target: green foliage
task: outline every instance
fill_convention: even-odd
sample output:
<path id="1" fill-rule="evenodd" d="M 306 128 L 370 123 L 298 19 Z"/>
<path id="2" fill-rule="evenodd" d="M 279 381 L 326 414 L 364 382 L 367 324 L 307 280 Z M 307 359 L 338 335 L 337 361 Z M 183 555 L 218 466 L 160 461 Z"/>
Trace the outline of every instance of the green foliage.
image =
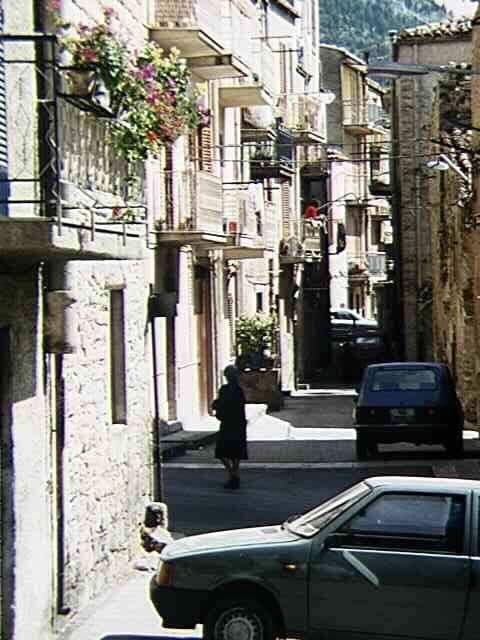
<path id="1" fill-rule="evenodd" d="M 262 353 L 266 350 L 273 351 L 273 347 L 275 343 L 275 333 L 277 329 L 278 323 L 276 314 L 258 313 L 250 316 L 244 315 L 237 319 L 236 326 L 236 350 L 238 354 L 257 353 Z"/>
<path id="2" fill-rule="evenodd" d="M 152 41 L 139 52 L 131 53 L 132 47 L 120 37 L 113 27 L 115 14 L 111 8 L 103 8 L 103 21 L 96 21 L 89 25 L 81 24 L 74 26 L 62 22 L 58 2 L 52 2 L 50 6 L 63 50 L 69 54 L 72 75 L 78 71 L 91 71 L 102 81 L 108 93 L 111 109 L 118 115 L 111 128 L 113 147 L 130 163 L 145 159 L 150 155 L 157 156 L 163 145 L 172 144 L 180 135 L 205 123 L 208 115 L 199 105 L 198 96 L 193 90 L 190 73 L 183 60 L 179 56 L 179 51 L 173 48 L 168 55 Z"/>
<path id="3" fill-rule="evenodd" d="M 346 49 L 361 56 L 368 50 L 372 58 L 383 58 L 390 59 L 390 51 L 391 47 L 388 32 L 392 30 L 398 30 L 426 23 L 445 20 L 447 16 L 447 11 L 434 0 L 320 0 L 320 39 L 322 44 L 332 44 Z"/>

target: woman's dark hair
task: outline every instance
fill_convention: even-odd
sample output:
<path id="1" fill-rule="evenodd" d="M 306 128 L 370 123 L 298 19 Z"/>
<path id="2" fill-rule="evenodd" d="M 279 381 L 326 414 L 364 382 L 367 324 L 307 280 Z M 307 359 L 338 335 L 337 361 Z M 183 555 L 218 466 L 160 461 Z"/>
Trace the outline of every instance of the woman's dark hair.
<path id="1" fill-rule="evenodd" d="M 239 370 L 233 365 L 229 365 L 224 369 L 223 373 L 228 383 L 233 382 L 238 382 L 239 374 Z"/>

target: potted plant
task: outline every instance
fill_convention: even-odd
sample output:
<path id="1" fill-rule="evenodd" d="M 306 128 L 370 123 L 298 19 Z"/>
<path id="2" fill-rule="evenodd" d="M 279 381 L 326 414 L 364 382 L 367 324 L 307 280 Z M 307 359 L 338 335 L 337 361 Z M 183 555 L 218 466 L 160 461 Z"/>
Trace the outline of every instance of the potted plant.
<path id="1" fill-rule="evenodd" d="M 262 369 L 271 368 L 274 362 L 274 358 L 273 354 L 274 350 L 275 338 L 278 323 L 276 314 L 257 313 L 250 316 L 244 315 L 237 320 L 235 336 L 236 342 L 237 366 L 241 369 Z"/>
<path id="2" fill-rule="evenodd" d="M 248 403 L 259 403 L 266 404 L 270 410 L 279 410 L 283 405 L 283 397 L 279 387 L 279 371 L 273 368 L 275 363 L 274 347 L 278 323 L 276 314 L 257 313 L 251 316 L 241 316 L 236 322 L 236 351 L 237 355 L 236 364 L 240 371 L 240 382 Z"/>

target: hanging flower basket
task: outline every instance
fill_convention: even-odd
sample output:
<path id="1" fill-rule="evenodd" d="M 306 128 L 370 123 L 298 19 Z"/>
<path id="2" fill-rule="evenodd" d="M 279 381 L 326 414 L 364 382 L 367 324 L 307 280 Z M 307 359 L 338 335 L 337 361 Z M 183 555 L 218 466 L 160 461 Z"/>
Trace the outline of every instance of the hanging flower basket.
<path id="1" fill-rule="evenodd" d="M 97 105 L 103 114 L 113 118 L 110 129 L 112 147 L 131 164 L 158 155 L 165 145 L 170 145 L 180 136 L 200 126 L 208 126 L 211 114 L 199 104 L 199 95 L 193 90 L 189 69 L 174 47 L 167 55 L 154 42 L 149 42 L 139 51 L 135 50 L 116 33 L 115 24 L 120 25 L 120 20 L 111 8 L 103 7 L 103 20 L 96 21 L 89 25 L 80 24 L 72 28 L 71 24 L 63 22 L 56 0 L 50 0 L 55 22 L 60 33 L 60 41 L 63 52 L 72 70 L 67 70 L 68 93 L 72 96 L 86 98 L 95 114 Z"/>
<path id="2" fill-rule="evenodd" d="M 94 95 L 96 87 L 96 76 L 95 71 L 79 69 L 80 70 L 69 70 L 67 74 L 67 94 L 78 97 L 90 98 Z"/>

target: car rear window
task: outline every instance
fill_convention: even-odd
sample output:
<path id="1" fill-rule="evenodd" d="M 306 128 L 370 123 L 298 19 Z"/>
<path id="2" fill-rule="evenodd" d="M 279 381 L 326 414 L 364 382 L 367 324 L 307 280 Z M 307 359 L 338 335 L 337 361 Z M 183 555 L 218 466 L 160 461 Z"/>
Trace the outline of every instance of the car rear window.
<path id="1" fill-rule="evenodd" d="M 439 377 L 437 371 L 431 368 L 397 368 L 395 369 L 379 369 L 373 372 L 370 384 L 370 390 L 375 391 L 391 391 L 395 390 L 416 391 L 432 391 L 438 389 L 439 385 Z"/>

